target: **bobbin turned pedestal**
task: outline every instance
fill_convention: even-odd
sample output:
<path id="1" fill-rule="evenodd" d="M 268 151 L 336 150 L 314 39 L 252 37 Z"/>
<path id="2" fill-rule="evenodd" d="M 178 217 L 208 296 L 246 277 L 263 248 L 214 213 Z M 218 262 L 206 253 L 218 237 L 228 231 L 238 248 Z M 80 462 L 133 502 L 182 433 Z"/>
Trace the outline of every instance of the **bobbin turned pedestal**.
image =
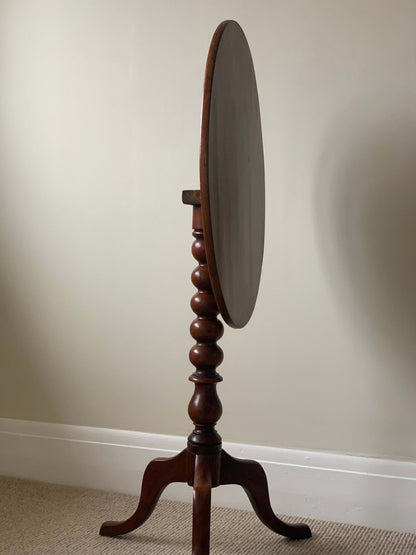
<path id="1" fill-rule="evenodd" d="M 117 536 L 133 531 L 148 519 L 166 486 L 174 482 L 183 482 L 193 487 L 193 518 L 192 555 L 209 555 L 210 537 L 211 488 L 227 484 L 238 484 L 244 488 L 255 511 L 262 522 L 276 533 L 295 539 L 308 538 L 311 534 L 309 527 L 303 524 L 293 525 L 287 524 L 276 517 L 271 507 L 266 476 L 260 464 L 254 461 L 234 459 L 222 449 L 221 438 L 215 427 L 222 413 L 222 405 L 217 393 L 217 383 L 223 380 L 216 370 L 223 359 L 223 352 L 216 342 L 223 335 L 223 324 L 216 318 L 219 312 L 212 290 L 207 266 L 198 191 L 184 192 L 183 199 L 184 204 L 193 204 L 193 235 L 195 239 L 191 250 L 198 263 L 192 274 L 192 281 L 199 291 L 191 299 L 191 306 L 197 317 L 191 323 L 190 332 L 196 343 L 190 350 L 190 359 L 196 370 L 189 378 L 196 386 L 187 409 L 195 427 L 188 439 L 187 448 L 174 457 L 155 459 L 149 463 L 144 474 L 139 504 L 133 515 L 125 521 L 110 521 L 103 524 L 99 533 L 104 536 Z"/>

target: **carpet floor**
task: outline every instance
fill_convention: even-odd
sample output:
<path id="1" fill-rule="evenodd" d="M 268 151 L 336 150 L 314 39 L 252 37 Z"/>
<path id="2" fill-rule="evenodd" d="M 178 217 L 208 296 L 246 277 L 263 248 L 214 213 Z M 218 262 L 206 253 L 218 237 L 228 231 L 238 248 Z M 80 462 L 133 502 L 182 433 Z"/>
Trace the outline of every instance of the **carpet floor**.
<path id="1" fill-rule="evenodd" d="M 137 496 L 36 482 L 7 477 L 0 477 L 0 555 L 73 555 L 91 555 L 191 555 L 191 505 L 162 499 L 147 522 L 134 532 L 118 538 L 101 537 L 98 533 L 101 523 L 106 520 L 127 518 L 136 509 Z M 331 554 L 338 555 L 410 555 L 416 554 L 416 534 L 394 532 L 309 519 L 300 519 L 310 525 L 313 535 L 312 539 L 296 541 L 287 539 L 275 534 L 262 525 L 253 512 L 221 508 L 212 508 L 211 555 L 303 555 Z M 300 521 L 289 517 L 285 517 L 290 522 Z"/>

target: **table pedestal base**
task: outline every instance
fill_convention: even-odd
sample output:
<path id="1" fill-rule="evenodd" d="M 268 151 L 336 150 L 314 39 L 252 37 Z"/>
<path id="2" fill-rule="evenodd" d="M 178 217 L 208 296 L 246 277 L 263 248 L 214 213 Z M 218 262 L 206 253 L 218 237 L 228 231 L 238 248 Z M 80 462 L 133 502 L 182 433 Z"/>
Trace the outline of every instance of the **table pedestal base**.
<path id="1" fill-rule="evenodd" d="M 219 446 L 220 452 L 197 454 L 195 446 L 190 446 L 174 457 L 155 459 L 149 463 L 144 474 L 140 499 L 135 513 L 127 520 L 118 522 L 110 521 L 103 524 L 100 530 L 101 536 L 118 536 L 135 530 L 150 517 L 164 489 L 172 482 L 183 482 L 193 487 L 193 518 L 192 555 L 209 555 L 211 499 L 211 489 L 220 485 L 235 484 L 242 486 L 247 494 L 255 512 L 262 522 L 274 532 L 293 539 L 302 539 L 311 537 L 311 532 L 307 524 L 288 524 L 281 520 L 274 514 L 270 502 L 266 475 L 261 465 L 255 461 L 238 459 L 229 455 Z"/>

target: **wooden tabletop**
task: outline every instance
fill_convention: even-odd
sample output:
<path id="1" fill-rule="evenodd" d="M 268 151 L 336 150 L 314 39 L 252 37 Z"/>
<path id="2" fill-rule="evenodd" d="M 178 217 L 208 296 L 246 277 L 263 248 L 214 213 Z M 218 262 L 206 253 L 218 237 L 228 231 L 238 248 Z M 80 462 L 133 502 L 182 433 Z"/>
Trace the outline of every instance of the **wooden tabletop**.
<path id="1" fill-rule="evenodd" d="M 200 163 L 201 205 L 208 266 L 214 294 L 221 313 L 226 323 L 235 328 L 241 328 L 249 321 L 255 305 L 260 279 L 263 255 L 265 205 L 263 152 L 260 113 L 254 68 L 247 40 L 240 26 L 234 21 L 225 21 L 219 25 L 213 37 L 208 54 L 205 76 L 202 117 Z"/>

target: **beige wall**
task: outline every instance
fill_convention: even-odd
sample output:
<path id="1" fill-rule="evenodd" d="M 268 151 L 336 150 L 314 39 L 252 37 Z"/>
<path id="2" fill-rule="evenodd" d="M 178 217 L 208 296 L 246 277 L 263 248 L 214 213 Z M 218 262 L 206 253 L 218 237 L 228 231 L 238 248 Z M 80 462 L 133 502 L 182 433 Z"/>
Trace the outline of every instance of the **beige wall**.
<path id="1" fill-rule="evenodd" d="M 246 31 L 256 66 L 263 121 L 268 202 L 264 269 L 257 309 L 245 330 L 227 330 L 221 344 L 225 351 L 220 392 L 225 409 L 219 428 L 225 440 L 416 460 L 416 248 L 416 3 L 402 0 L 294 1 L 160 1 L 2 0 L 0 24 L 0 326 L 0 416 L 172 434 L 187 434 L 191 427 L 185 408 L 193 390 L 187 378 L 192 369 L 188 362 L 191 283 L 188 276 L 195 265 L 190 253 L 191 208 L 180 205 L 181 189 L 198 187 L 199 118 L 204 65 L 211 35 L 221 19 L 235 18 Z"/>

